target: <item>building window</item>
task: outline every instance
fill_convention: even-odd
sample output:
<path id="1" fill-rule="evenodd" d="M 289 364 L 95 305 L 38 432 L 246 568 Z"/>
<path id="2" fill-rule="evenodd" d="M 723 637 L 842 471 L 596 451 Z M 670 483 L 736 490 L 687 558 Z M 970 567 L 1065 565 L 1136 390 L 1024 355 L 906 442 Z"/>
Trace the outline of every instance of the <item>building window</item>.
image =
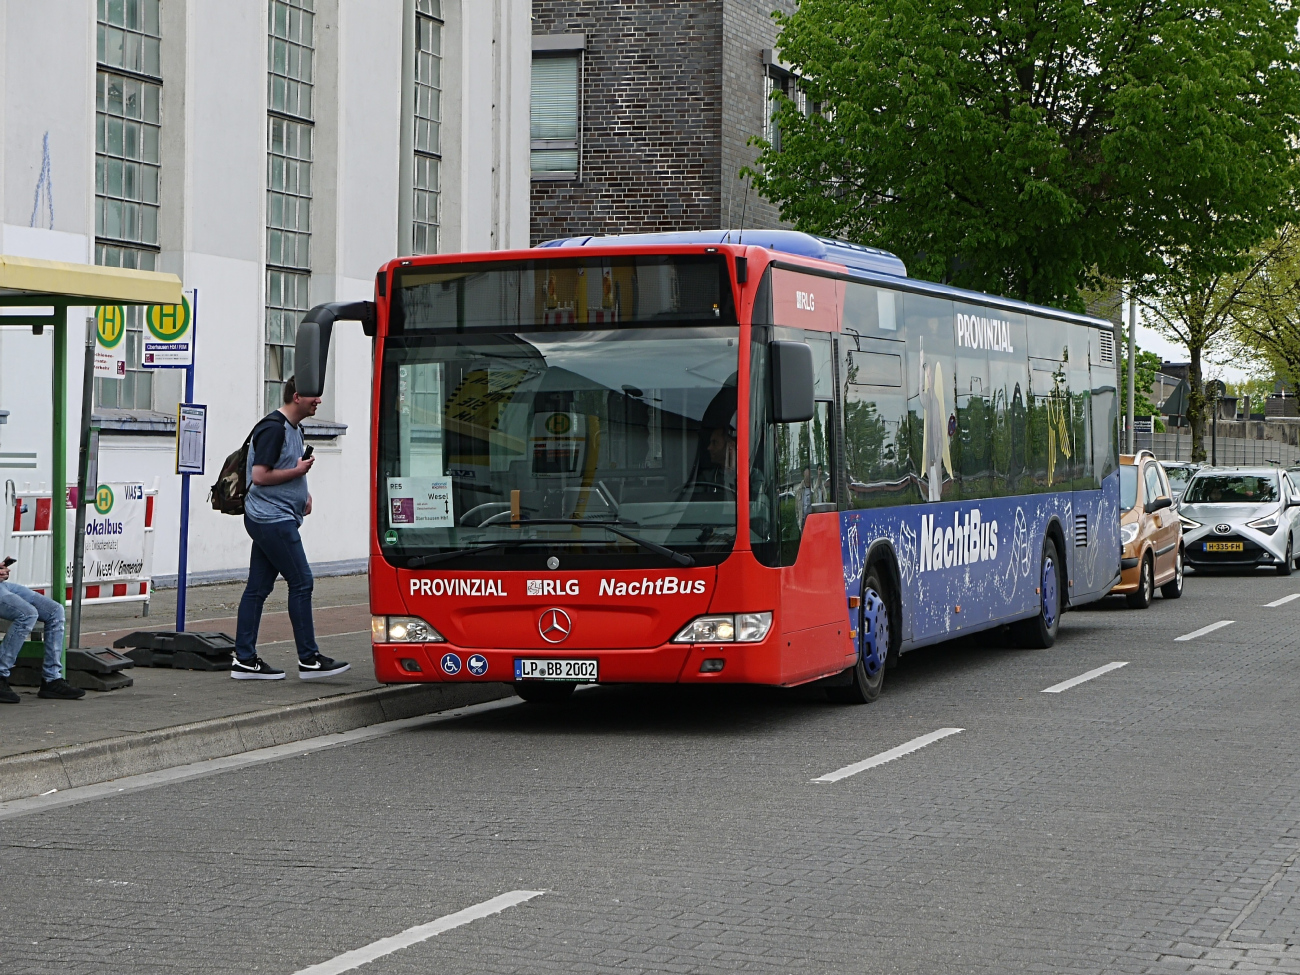
<path id="1" fill-rule="evenodd" d="M 162 80 L 160 70 L 159 0 L 98 0 L 97 12 L 95 264 L 149 270 L 155 270 L 158 245 Z M 141 368 L 140 359 L 143 336 L 143 309 L 127 308 L 126 373 L 122 379 L 95 379 L 95 402 L 98 407 L 143 410 L 152 408 L 152 372 Z"/>
<path id="2" fill-rule="evenodd" d="M 778 111 L 783 98 L 793 100 L 800 114 L 808 115 L 808 103 L 795 75 L 773 63 L 769 63 L 765 65 L 764 84 L 764 96 L 765 108 L 763 130 L 763 139 L 772 146 L 775 151 L 781 151 L 781 136 L 778 120 Z"/>
<path id="3" fill-rule="evenodd" d="M 531 97 L 531 168 L 534 179 L 573 179 L 579 174 L 579 155 L 581 54 L 577 52 L 549 53 L 534 52 L 532 66 Z"/>
<path id="4" fill-rule="evenodd" d="M 412 254 L 436 253 L 439 248 L 440 202 L 440 185 L 441 59 L 442 22 L 441 0 L 417 0 L 415 34 L 414 162 L 413 167 Z"/>
<path id="5" fill-rule="evenodd" d="M 314 0 L 270 0 L 268 48 L 268 139 L 264 385 L 264 406 L 267 412 L 281 405 L 283 384 L 293 374 L 296 325 L 309 308 L 311 212 L 312 194 L 314 20 Z"/>
<path id="6" fill-rule="evenodd" d="M 267 263 L 275 266 L 310 269 L 312 125 L 271 116 L 268 123 Z"/>

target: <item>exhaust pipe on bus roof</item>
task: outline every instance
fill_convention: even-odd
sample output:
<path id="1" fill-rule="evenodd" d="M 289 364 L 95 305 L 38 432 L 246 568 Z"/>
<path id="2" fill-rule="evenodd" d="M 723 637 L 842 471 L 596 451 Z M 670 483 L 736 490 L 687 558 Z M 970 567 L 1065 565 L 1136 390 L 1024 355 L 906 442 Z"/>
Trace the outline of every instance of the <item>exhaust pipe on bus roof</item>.
<path id="1" fill-rule="evenodd" d="M 300 395 L 314 397 L 323 395 L 330 339 L 334 322 L 338 320 L 352 320 L 361 322 L 365 335 L 374 336 L 376 326 L 376 305 L 371 301 L 337 302 L 318 305 L 310 310 L 299 325 L 296 334 L 294 374 L 296 388 Z"/>

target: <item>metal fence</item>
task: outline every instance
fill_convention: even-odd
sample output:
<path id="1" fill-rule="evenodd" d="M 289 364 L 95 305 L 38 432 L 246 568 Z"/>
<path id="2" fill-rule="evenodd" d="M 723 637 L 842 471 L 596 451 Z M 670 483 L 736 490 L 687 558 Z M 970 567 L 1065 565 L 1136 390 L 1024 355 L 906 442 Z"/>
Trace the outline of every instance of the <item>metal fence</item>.
<path id="1" fill-rule="evenodd" d="M 1208 433 L 1204 440 L 1207 464 L 1213 457 L 1220 466 L 1258 466 L 1277 465 L 1287 467 L 1300 465 L 1300 448 L 1277 441 L 1219 437 L 1215 445 Z M 1190 434 L 1138 432 L 1135 437 L 1136 448 L 1151 450 L 1158 459 L 1172 461 L 1191 461 L 1192 439 Z"/>

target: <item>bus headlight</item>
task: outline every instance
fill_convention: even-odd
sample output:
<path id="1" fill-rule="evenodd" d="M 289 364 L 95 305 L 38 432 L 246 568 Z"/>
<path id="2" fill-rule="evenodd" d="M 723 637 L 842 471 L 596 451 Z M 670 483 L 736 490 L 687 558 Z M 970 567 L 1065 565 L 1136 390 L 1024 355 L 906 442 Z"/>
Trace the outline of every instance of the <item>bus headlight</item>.
<path id="1" fill-rule="evenodd" d="M 724 643 L 739 642 L 748 643 L 761 642 L 769 632 L 772 622 L 772 612 L 701 616 L 692 621 L 673 638 L 673 643 Z"/>
<path id="2" fill-rule="evenodd" d="M 445 642 L 445 638 L 430 624 L 421 618 L 408 616 L 372 616 L 372 643 L 436 643 Z"/>

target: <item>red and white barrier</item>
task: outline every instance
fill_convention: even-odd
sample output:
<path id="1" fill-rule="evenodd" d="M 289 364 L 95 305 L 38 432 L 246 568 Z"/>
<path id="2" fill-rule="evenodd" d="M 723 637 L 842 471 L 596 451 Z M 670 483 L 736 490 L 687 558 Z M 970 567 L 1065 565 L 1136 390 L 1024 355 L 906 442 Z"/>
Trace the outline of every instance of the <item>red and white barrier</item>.
<path id="1" fill-rule="evenodd" d="M 52 499 L 48 487 L 43 483 L 33 487 L 26 483 L 20 491 L 10 479 L 5 486 L 5 500 L 9 516 L 5 518 L 4 556 L 15 558 L 9 579 L 47 596 L 52 588 L 51 554 L 52 548 Z M 159 484 L 145 490 L 144 552 L 141 571 L 129 579 L 83 584 L 83 605 L 117 602 L 143 602 L 146 616 L 151 597 L 154 538 L 154 513 Z M 75 533 L 75 508 L 67 507 L 64 512 L 67 519 L 68 563 L 70 568 L 72 543 Z M 73 596 L 70 582 L 65 582 L 65 597 L 69 602 Z"/>

